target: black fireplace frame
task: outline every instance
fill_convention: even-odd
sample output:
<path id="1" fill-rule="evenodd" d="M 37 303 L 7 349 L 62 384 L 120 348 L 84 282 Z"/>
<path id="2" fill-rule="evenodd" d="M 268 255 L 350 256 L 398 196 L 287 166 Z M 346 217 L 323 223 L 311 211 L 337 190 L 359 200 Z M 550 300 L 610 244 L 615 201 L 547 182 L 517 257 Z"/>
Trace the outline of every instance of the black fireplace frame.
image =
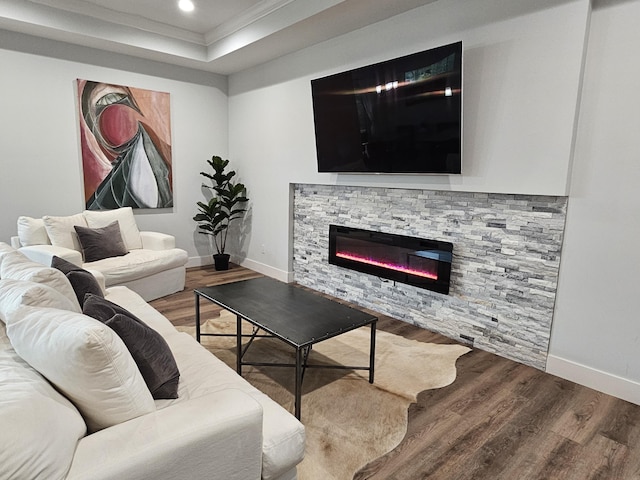
<path id="1" fill-rule="evenodd" d="M 372 275 L 394 281 L 422 288 L 444 294 L 449 294 L 453 245 L 449 242 L 373 231 L 350 227 L 334 225 L 329 225 L 329 251 L 328 260 L 330 264 Z M 437 258 L 437 280 L 415 275 L 339 257 L 336 254 L 337 239 L 339 236 L 368 241 L 392 247 L 398 247 L 420 251 L 432 251 Z"/>

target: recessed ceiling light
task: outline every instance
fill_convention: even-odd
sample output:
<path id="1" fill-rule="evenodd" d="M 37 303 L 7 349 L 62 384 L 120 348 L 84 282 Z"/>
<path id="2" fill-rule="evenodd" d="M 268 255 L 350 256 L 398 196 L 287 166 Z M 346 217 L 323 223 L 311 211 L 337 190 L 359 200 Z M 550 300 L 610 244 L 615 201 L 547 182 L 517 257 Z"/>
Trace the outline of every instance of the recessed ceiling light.
<path id="1" fill-rule="evenodd" d="M 194 3 L 190 0 L 179 0 L 178 5 L 181 10 L 187 12 L 193 11 L 195 7 L 194 8 Z"/>

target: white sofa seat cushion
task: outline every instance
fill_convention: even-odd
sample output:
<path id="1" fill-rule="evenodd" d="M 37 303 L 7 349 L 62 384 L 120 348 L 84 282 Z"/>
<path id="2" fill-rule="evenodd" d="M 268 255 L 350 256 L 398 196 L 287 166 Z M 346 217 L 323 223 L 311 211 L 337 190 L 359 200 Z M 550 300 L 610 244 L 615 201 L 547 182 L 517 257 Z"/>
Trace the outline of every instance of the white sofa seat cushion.
<path id="1" fill-rule="evenodd" d="M 0 426 L 0 462 L 3 478 L 50 480 L 65 478 L 73 459 L 77 443 L 86 434 L 86 426 L 80 414 L 72 404 L 51 386 L 49 382 L 19 357 L 11 347 L 7 339 L 4 325 L 0 323 Z"/>
<path id="2" fill-rule="evenodd" d="M 0 278 L 5 279 L 9 279 L 40 283 L 50 287 L 62 294 L 72 302 L 75 312 L 82 312 L 74 291 L 69 281 L 63 273 L 57 269 L 34 262 L 28 259 L 19 252 L 14 252 L 3 255 L 0 267 Z"/>
<path id="3" fill-rule="evenodd" d="M 223 362 L 209 352 L 187 333 L 177 332 L 164 336 L 172 350 L 181 373 L 181 380 L 178 391 L 179 398 L 175 400 L 156 400 L 156 408 L 164 408 L 175 403 L 231 388 L 243 391 L 259 402 L 263 409 L 262 480 L 275 479 L 299 463 L 304 458 L 305 436 L 304 426 L 293 416 L 277 403 L 247 382 Z"/>
<path id="4" fill-rule="evenodd" d="M 132 250 L 124 256 L 107 258 L 95 262 L 91 262 L 83 264 L 83 268 L 101 271 L 105 278 L 105 283 L 107 287 L 145 277 L 174 268 L 184 266 L 188 259 L 186 251 L 177 248 L 169 250 L 154 250 L 142 249 Z"/>
<path id="5" fill-rule="evenodd" d="M 124 207 L 112 210 L 98 211 L 85 210 L 83 214 L 89 228 L 100 228 L 105 227 L 115 221 L 118 222 L 124 243 L 128 250 L 138 249 L 142 248 L 142 242 L 135 218 L 131 207 Z"/>
<path id="6" fill-rule="evenodd" d="M 229 390 L 183 402 L 171 408 L 163 409 L 84 437 L 79 443 L 67 480 L 153 479 L 158 480 L 193 479 L 222 480 L 239 480 L 260 479 L 261 463 L 261 448 L 262 410 L 257 402 L 245 394 L 236 390 Z"/>
<path id="7" fill-rule="evenodd" d="M 155 407 L 153 399 L 133 359 L 121 339 L 107 326 L 96 320 L 81 314 L 50 308 L 24 306 L 10 313 L 7 323 L 7 334 L 16 352 L 33 367 L 58 388 L 78 409 L 84 417 L 90 432 L 102 429 L 154 411 Z"/>

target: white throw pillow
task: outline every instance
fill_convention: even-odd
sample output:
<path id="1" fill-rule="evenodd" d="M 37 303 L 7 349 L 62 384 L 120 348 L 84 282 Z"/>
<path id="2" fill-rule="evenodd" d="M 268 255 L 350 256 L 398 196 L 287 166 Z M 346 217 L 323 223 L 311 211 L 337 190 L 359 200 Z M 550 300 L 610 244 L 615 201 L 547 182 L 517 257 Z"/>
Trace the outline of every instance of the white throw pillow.
<path id="1" fill-rule="evenodd" d="M 78 240 L 74 227 L 76 225 L 87 227 L 87 223 L 82 213 L 70 216 L 44 216 L 43 220 L 47 234 L 52 244 L 52 245 L 72 249 L 81 252 L 81 247 Z"/>
<path id="2" fill-rule="evenodd" d="M 128 420 L 155 411 L 154 401 L 131 355 L 122 341 L 113 330 L 100 322 L 84 315 L 57 309 L 24 306 L 8 314 L 7 334 L 16 352 L 46 378 L 76 406 L 86 421 L 89 431 L 93 432 Z"/>
<path id="3" fill-rule="evenodd" d="M 142 249 L 142 243 L 140 233 L 131 207 L 123 207 L 115 210 L 97 211 L 85 210 L 83 213 L 89 228 L 101 228 L 109 225 L 114 221 L 118 221 L 122 237 L 128 250 L 138 249 Z"/>
<path id="4" fill-rule="evenodd" d="M 0 279 L 0 320 L 6 323 L 6 319 L 9 313 L 23 305 L 37 306 L 62 309 L 65 310 L 78 312 L 74 304 L 65 296 L 54 289 L 44 284 L 10 279 Z"/>
<path id="5" fill-rule="evenodd" d="M 78 410 L 65 398 L 44 378 L 27 364 L 12 350 L 0 351 L 0 432 L 0 477 L 15 479 L 35 479 L 44 480 L 65 478 L 72 462 L 77 443 L 86 433 L 86 426 Z"/>
<path id="6" fill-rule="evenodd" d="M 78 301 L 75 293 L 69 281 L 64 274 L 59 270 L 36 263 L 31 261 L 18 252 L 3 255 L 0 267 L 0 278 L 34 282 L 46 285 L 57 291 L 69 299 L 74 307 L 74 312 L 81 312 L 81 308 Z"/>
<path id="7" fill-rule="evenodd" d="M 17 222 L 17 231 L 21 246 L 44 245 L 49 245 L 51 243 L 46 230 L 44 220 L 25 216 L 19 216 Z"/>

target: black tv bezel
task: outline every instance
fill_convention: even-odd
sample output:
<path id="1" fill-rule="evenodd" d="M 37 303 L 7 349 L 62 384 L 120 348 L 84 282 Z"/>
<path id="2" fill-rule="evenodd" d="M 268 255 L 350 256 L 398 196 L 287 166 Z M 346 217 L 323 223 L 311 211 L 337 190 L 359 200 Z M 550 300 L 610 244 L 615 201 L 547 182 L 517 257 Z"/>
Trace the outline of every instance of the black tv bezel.
<path id="1" fill-rule="evenodd" d="M 316 146 L 316 164 L 318 173 L 348 174 L 361 175 L 461 175 L 463 168 L 463 78 L 464 50 L 462 41 L 457 41 L 411 54 L 333 74 L 311 80 L 312 97 L 314 121 L 314 131 Z M 336 168 L 330 168 L 321 163 L 320 152 L 320 146 L 318 140 L 318 125 L 315 88 L 315 82 L 374 68 L 381 72 L 387 70 L 395 64 L 399 64 L 420 56 L 437 55 L 436 52 L 445 49 L 455 49 L 460 55 L 459 83 L 460 87 L 459 114 L 459 160 L 456 164 L 454 169 L 435 169 L 427 167 L 413 170 L 397 171 L 381 169 L 351 168 L 347 169 L 343 165 Z"/>

